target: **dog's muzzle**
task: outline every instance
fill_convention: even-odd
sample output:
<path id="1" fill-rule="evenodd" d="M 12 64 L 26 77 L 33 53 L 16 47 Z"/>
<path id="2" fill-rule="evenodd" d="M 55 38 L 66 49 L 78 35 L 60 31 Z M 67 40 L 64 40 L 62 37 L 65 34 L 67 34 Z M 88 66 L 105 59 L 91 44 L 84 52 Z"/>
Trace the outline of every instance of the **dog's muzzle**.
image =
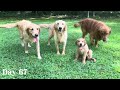
<path id="1" fill-rule="evenodd" d="M 82 47 L 82 43 L 80 43 L 79 47 Z"/>
<path id="2" fill-rule="evenodd" d="M 37 38 L 38 36 L 38 34 L 36 34 L 32 37 Z"/>
<path id="3" fill-rule="evenodd" d="M 58 30 L 60 33 L 62 29 L 62 27 L 59 27 Z"/>
<path id="4" fill-rule="evenodd" d="M 107 42 L 107 39 L 103 39 L 103 42 Z"/>

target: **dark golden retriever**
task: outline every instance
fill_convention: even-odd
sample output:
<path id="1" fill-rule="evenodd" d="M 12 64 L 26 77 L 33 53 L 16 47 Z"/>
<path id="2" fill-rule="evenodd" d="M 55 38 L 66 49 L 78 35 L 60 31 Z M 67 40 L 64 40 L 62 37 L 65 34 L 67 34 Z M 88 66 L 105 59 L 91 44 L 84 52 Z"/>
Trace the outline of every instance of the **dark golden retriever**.
<path id="1" fill-rule="evenodd" d="M 84 19 L 74 24 L 75 29 L 76 27 L 80 27 L 81 26 L 82 33 L 82 37 L 85 38 L 85 36 L 89 33 L 90 34 L 90 38 L 91 44 L 96 46 L 97 48 L 98 46 L 98 41 L 103 40 L 105 43 L 107 40 L 107 39 L 111 32 L 111 28 L 107 26 L 104 22 L 89 18 L 85 18 L 87 19 Z M 95 39 L 95 43 L 94 41 Z"/>

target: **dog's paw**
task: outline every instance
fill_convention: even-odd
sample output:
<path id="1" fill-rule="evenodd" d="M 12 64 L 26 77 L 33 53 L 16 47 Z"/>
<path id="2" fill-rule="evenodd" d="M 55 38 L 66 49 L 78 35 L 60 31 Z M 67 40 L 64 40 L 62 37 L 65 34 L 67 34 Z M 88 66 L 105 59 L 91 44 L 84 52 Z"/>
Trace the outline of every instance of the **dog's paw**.
<path id="1" fill-rule="evenodd" d="M 42 59 L 41 55 L 40 57 L 39 55 L 38 59 Z"/>
<path id="2" fill-rule="evenodd" d="M 86 62 L 85 61 L 82 62 L 85 66 Z"/>
<path id="3" fill-rule="evenodd" d="M 75 57 L 74 62 L 77 62 L 77 58 L 76 59 Z"/>
<path id="4" fill-rule="evenodd" d="M 98 48 L 98 45 L 94 46 L 97 48 Z"/>
<path id="5" fill-rule="evenodd" d="M 60 52 L 57 52 L 57 55 L 60 55 Z"/>
<path id="6" fill-rule="evenodd" d="M 25 51 L 26 55 L 28 52 L 29 51 Z"/>
<path id="7" fill-rule="evenodd" d="M 48 43 L 47 46 L 50 46 L 50 43 Z"/>
<path id="8" fill-rule="evenodd" d="M 94 62 L 96 62 L 96 59 L 93 59 Z"/>
<path id="9" fill-rule="evenodd" d="M 32 47 L 31 46 L 28 42 L 28 47 Z"/>
<path id="10" fill-rule="evenodd" d="M 65 55 L 64 51 L 62 54 L 63 55 Z"/>
<path id="11" fill-rule="evenodd" d="M 21 46 L 24 47 L 24 43 L 21 43 Z"/>

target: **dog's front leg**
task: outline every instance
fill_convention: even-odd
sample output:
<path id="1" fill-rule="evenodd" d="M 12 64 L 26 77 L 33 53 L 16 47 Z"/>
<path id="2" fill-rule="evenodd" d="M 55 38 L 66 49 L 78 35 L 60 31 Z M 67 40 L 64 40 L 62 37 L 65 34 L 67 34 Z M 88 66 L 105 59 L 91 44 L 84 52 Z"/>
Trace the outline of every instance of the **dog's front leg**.
<path id="1" fill-rule="evenodd" d="M 98 45 L 98 40 L 95 40 L 95 46 L 97 49 Z"/>
<path id="2" fill-rule="evenodd" d="M 23 37 L 20 37 L 21 42 L 21 46 L 24 47 Z"/>
<path id="3" fill-rule="evenodd" d="M 25 49 L 25 53 L 28 53 L 28 42 L 25 42 L 24 40 Z"/>
<path id="4" fill-rule="evenodd" d="M 79 52 L 78 51 L 76 52 L 75 61 L 79 58 Z"/>
<path id="5" fill-rule="evenodd" d="M 62 55 L 65 55 L 65 50 L 66 46 L 66 42 L 67 41 L 63 42 L 63 48 Z"/>
<path id="6" fill-rule="evenodd" d="M 94 45 L 94 39 L 92 34 L 90 34 L 90 39 L 91 45 Z"/>
<path id="7" fill-rule="evenodd" d="M 56 49 L 57 51 L 57 55 L 61 54 L 60 53 L 59 50 L 59 46 L 56 40 L 55 42 Z"/>
<path id="8" fill-rule="evenodd" d="M 39 38 L 37 44 L 36 42 L 36 47 L 38 59 L 42 59 L 40 53 L 40 49 Z"/>
<path id="9" fill-rule="evenodd" d="M 87 53 L 86 51 L 83 55 L 82 59 L 82 63 L 85 64 L 86 64 L 86 60 L 85 62 L 87 54 Z"/>

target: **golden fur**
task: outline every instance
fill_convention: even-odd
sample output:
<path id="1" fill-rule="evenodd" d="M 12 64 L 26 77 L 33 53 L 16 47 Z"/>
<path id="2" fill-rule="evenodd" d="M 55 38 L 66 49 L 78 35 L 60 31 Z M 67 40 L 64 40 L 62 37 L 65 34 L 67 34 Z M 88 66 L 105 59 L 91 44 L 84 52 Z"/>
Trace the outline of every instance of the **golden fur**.
<path id="1" fill-rule="evenodd" d="M 105 43 L 107 40 L 107 39 L 111 32 L 111 28 L 107 26 L 104 22 L 89 18 L 85 18 L 87 19 L 84 19 L 79 22 L 74 24 L 75 29 L 76 27 L 80 27 L 81 26 L 82 33 L 82 37 L 85 38 L 85 36 L 89 33 L 90 34 L 90 38 L 91 44 L 96 46 L 97 48 L 98 46 L 98 41 L 103 40 Z M 95 43 L 94 41 L 95 39 Z"/>
<path id="2" fill-rule="evenodd" d="M 54 22 L 56 23 L 48 24 L 40 24 L 38 25 L 42 28 L 48 28 L 49 30 L 49 36 L 48 41 L 48 45 L 50 45 L 50 40 L 54 35 L 55 47 L 56 45 L 57 54 L 60 54 L 59 49 L 59 44 L 62 43 L 63 43 L 63 47 L 62 54 L 63 56 L 65 54 L 65 50 L 67 41 L 67 26 L 65 21 L 61 20 L 57 20 L 57 21 Z"/>
<path id="3" fill-rule="evenodd" d="M 81 38 L 77 39 L 75 43 L 77 46 L 77 50 L 75 58 L 76 61 L 78 58 L 82 58 L 82 63 L 85 64 L 86 64 L 86 60 L 88 59 L 89 60 L 94 60 L 92 61 L 96 62 L 96 59 L 92 58 L 92 50 L 88 48 L 88 46 L 85 39 L 84 38 Z"/>
<path id="4" fill-rule="evenodd" d="M 25 47 L 25 53 L 28 53 L 28 47 L 31 47 L 30 44 L 31 43 L 35 42 L 36 43 L 36 47 L 37 51 L 38 59 L 41 59 L 40 51 L 39 38 L 40 26 L 37 25 L 27 20 L 23 20 L 19 21 L 15 23 L 8 24 L 2 25 L 0 25 L 1 28 L 10 28 L 17 27 L 19 31 L 21 41 L 21 45 Z"/>

